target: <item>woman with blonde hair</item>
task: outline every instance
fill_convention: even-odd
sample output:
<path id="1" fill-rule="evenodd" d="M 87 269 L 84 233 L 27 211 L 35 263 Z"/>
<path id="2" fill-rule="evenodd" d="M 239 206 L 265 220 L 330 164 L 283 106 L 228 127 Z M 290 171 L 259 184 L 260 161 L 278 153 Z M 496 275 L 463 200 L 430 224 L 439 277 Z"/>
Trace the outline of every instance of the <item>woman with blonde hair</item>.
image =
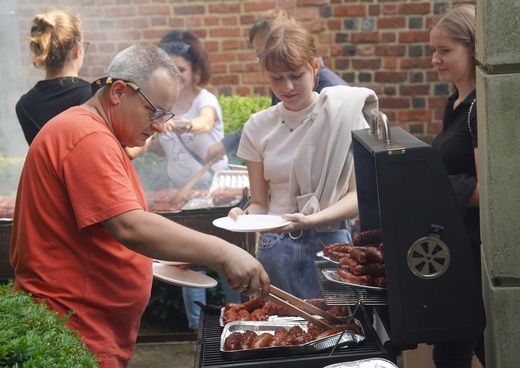
<path id="1" fill-rule="evenodd" d="M 466 231 L 473 250 L 473 258 L 467 259 L 476 263 L 478 269 L 480 269 L 480 231 L 479 208 L 477 112 L 476 105 L 476 82 L 475 71 L 477 63 L 475 56 L 475 7 L 471 5 L 459 5 L 449 8 L 435 19 L 430 28 L 430 45 L 432 52 L 432 63 L 438 74 L 440 81 L 453 84 L 455 91 L 448 99 L 444 112 L 442 129 L 432 142 L 432 147 L 438 151 L 451 182 L 465 221 L 465 228 L 460 231 Z M 433 350 L 433 358 L 437 368 L 460 367 L 471 367 L 474 350 L 483 365 L 485 361 L 484 355 L 483 338 L 477 336 L 466 340 L 446 342 L 435 344 Z"/>
<path id="2" fill-rule="evenodd" d="M 90 45 L 84 39 L 81 19 L 79 15 L 69 10 L 54 9 L 38 14 L 34 17 L 29 38 L 33 57 L 32 61 L 34 66 L 45 70 L 45 79 L 38 82 L 31 90 L 21 97 L 16 106 L 16 113 L 28 144 L 30 145 L 36 135 L 45 124 L 52 118 L 70 107 L 82 104 L 92 97 L 90 83 L 78 77 L 79 71 L 82 67 L 85 53 Z"/>

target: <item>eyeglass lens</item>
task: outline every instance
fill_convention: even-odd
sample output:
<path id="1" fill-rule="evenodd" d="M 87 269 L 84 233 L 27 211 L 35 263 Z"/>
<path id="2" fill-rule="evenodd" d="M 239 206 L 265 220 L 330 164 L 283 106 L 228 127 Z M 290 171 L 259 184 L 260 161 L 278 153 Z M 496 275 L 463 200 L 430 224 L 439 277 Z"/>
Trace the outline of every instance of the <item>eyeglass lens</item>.
<path id="1" fill-rule="evenodd" d="M 160 109 L 156 108 L 154 104 L 148 99 L 140 89 L 136 89 L 141 95 L 153 109 L 153 110 L 149 116 L 149 119 L 153 121 L 159 119 L 163 122 L 165 122 L 170 119 L 174 117 L 175 115 L 173 112 Z"/>

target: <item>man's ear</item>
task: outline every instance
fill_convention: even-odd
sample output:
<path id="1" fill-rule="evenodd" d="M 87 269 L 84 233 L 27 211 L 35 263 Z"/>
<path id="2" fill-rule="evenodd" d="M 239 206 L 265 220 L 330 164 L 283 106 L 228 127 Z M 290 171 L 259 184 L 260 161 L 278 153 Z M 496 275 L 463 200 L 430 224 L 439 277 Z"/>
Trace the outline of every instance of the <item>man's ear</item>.
<path id="1" fill-rule="evenodd" d="M 109 90 L 110 101 L 115 105 L 119 104 L 123 95 L 128 92 L 128 87 L 124 81 L 118 80 L 109 85 L 110 89 Z"/>

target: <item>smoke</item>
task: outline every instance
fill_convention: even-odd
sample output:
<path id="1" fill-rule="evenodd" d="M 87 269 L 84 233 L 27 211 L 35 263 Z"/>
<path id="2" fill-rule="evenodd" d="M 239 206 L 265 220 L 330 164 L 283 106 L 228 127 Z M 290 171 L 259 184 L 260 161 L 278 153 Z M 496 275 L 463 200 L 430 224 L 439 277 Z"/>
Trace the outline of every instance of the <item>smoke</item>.
<path id="1" fill-rule="evenodd" d="M 18 32 L 13 32 L 13 30 L 18 30 L 18 15 L 16 11 L 16 0 L 2 0 L 0 3 L 0 55 L 2 55 L 2 61 L 0 69 L 0 79 L 2 82 L 2 88 L 0 88 L 0 157 L 25 157 L 28 147 L 15 113 L 15 107 L 16 103 L 20 97 L 26 90 L 24 84 L 19 82 L 23 80 L 20 59 L 20 38 Z"/>

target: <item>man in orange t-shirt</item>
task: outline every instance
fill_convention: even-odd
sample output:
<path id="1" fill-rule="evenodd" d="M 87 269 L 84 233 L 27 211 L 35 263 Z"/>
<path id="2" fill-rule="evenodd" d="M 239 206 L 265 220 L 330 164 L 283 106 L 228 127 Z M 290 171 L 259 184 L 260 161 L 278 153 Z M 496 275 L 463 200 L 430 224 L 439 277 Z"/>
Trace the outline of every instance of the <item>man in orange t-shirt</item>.
<path id="1" fill-rule="evenodd" d="M 152 279 L 152 258 L 203 264 L 225 275 L 231 287 L 248 295 L 260 292 L 266 297 L 269 290 L 269 278 L 256 259 L 240 248 L 221 239 L 194 231 L 146 210 L 145 197 L 136 172 L 122 147 L 142 147 L 149 137 L 164 129 L 164 123 L 174 115 L 169 111 L 178 96 L 179 72 L 168 55 L 156 46 L 136 46 L 121 51 L 107 68 L 107 76 L 93 83 L 93 89 L 100 89 L 86 104 L 70 109 L 50 120 L 37 135 L 28 152 L 18 188 L 11 240 L 11 263 L 15 271 L 14 289 L 30 292 L 35 300 L 42 301 L 61 315 L 74 311 L 67 325 L 79 332 L 89 349 L 98 356 L 101 366 L 113 368 L 126 367 L 134 349 L 141 316 L 149 299 Z"/>

